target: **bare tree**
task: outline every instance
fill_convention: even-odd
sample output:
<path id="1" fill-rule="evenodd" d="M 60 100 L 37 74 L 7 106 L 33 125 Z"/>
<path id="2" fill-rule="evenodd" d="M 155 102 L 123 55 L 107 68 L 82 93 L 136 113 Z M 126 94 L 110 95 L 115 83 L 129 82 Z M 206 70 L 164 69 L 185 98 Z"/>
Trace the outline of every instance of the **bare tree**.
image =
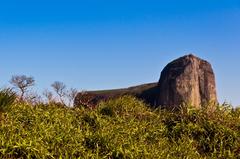
<path id="1" fill-rule="evenodd" d="M 60 101 L 61 101 L 62 104 L 65 104 L 64 100 L 64 96 L 65 97 L 67 93 L 66 92 L 66 85 L 62 82 L 56 81 L 51 85 L 54 90 L 58 96 Z"/>
<path id="2" fill-rule="evenodd" d="M 73 102 L 76 96 L 77 96 L 78 90 L 74 88 L 70 88 L 70 90 L 68 90 L 67 95 L 69 103 L 69 106 L 73 105 Z"/>
<path id="3" fill-rule="evenodd" d="M 25 75 L 15 75 L 11 78 L 10 82 L 15 88 L 19 89 L 20 93 L 20 101 L 23 101 L 24 96 L 28 89 L 30 87 L 35 85 L 35 81 L 33 77 L 28 77 Z"/>
<path id="4" fill-rule="evenodd" d="M 43 93 L 43 96 L 48 100 L 48 104 L 49 104 L 54 101 L 54 96 L 52 92 L 46 89 Z"/>
<path id="5" fill-rule="evenodd" d="M 32 105 L 37 105 L 43 103 L 42 97 L 36 92 L 28 92 L 27 91 L 26 96 L 24 100 L 28 103 Z"/>

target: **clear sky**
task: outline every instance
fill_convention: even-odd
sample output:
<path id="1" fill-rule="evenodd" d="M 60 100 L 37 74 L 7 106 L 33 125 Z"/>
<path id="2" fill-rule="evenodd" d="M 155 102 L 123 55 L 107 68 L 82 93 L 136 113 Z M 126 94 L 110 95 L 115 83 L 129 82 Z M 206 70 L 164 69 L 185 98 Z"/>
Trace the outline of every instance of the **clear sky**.
<path id="1" fill-rule="evenodd" d="M 40 91 L 49 87 L 54 80 L 62 81 L 70 87 L 87 90 L 117 88 L 158 81 L 162 69 L 170 61 L 185 54 L 192 53 L 211 62 L 216 74 L 218 95 L 221 103 L 226 100 L 234 105 L 240 105 L 240 0 L 234 0 L 83 0 L 0 0 L 0 86 L 7 86 L 12 75 L 23 74 L 34 76 L 37 82 L 36 89 Z"/>

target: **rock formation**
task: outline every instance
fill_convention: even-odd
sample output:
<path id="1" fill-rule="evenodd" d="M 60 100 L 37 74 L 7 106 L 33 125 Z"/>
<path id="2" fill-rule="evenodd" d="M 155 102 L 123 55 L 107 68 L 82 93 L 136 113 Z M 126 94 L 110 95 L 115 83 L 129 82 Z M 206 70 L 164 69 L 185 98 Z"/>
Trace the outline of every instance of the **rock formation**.
<path id="1" fill-rule="evenodd" d="M 76 106 L 80 106 L 78 105 L 83 106 L 89 108 L 95 108 L 100 101 L 105 101 L 109 99 L 110 99 L 110 97 L 102 95 L 94 94 L 96 93 L 86 92 L 81 92 L 83 93 L 78 93 L 78 94 L 75 99 L 74 104 Z"/>
<path id="2" fill-rule="evenodd" d="M 150 83 L 124 89 L 109 90 L 97 91 L 93 91 L 81 93 L 78 94 L 74 101 L 75 105 L 82 105 L 88 107 L 95 107 L 100 101 L 104 101 L 124 95 L 131 95 L 136 97 L 144 101 L 150 105 L 154 107 L 159 107 L 157 106 L 165 107 L 170 109 L 178 107 L 183 103 L 190 104 L 198 108 L 202 105 L 211 101 L 217 102 L 216 90 L 214 73 L 211 66 L 208 62 L 197 57 L 193 55 L 188 55 L 179 58 L 173 61 L 166 66 L 161 73 L 160 79 L 158 83 Z"/>
<path id="3" fill-rule="evenodd" d="M 196 107 L 199 107 L 211 101 L 217 102 L 216 88 L 215 83 L 215 78 L 213 70 L 210 63 L 195 56 L 190 54 L 191 55 L 184 56 L 180 58 L 173 61 L 166 66 L 161 73 L 161 76 L 159 82 L 159 89 L 160 93 L 157 99 L 157 105 L 169 107 L 175 107 L 180 105 L 184 103 L 190 104 Z"/>
<path id="4" fill-rule="evenodd" d="M 131 95 L 136 97 L 142 100 L 151 105 L 154 105 L 156 102 L 155 98 L 156 99 L 158 92 L 158 83 L 148 83 L 150 84 L 145 84 L 137 86 L 122 89 L 108 90 L 97 91 L 79 92 L 74 101 L 74 105 L 77 106 L 81 105 L 85 107 L 89 107 L 92 108 L 96 106 L 99 102 L 104 101 L 115 98 L 125 95 Z"/>

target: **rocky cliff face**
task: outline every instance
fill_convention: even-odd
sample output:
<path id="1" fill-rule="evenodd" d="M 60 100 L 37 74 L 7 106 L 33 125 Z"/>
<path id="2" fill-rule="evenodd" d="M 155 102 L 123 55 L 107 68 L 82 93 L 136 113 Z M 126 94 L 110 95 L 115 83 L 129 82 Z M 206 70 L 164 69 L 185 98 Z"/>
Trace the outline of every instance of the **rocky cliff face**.
<path id="1" fill-rule="evenodd" d="M 190 104 L 198 108 L 208 102 L 212 101 L 217 102 L 215 79 L 214 73 L 210 63 L 197 57 L 193 55 L 188 55 L 179 58 L 171 62 L 165 67 L 161 73 L 160 79 L 158 83 L 152 83 L 128 88 L 124 89 L 111 90 L 97 91 L 92 91 L 78 94 L 75 100 L 75 105 L 83 105 L 89 107 L 94 107 L 101 101 L 102 101 L 118 97 L 124 95 L 131 95 L 143 100 L 150 105 L 154 107 L 162 106 L 170 109 L 178 107 L 184 103 Z"/>
<path id="2" fill-rule="evenodd" d="M 215 79 L 214 73 L 210 63 L 197 57 L 193 55 L 187 55 L 175 60 L 170 63 L 163 69 L 159 82 L 159 89 L 160 93 L 157 99 L 157 105 L 160 105 L 170 107 L 175 107 L 180 105 L 183 103 L 187 103 L 192 105 L 196 107 L 199 107 L 210 101 L 217 102 Z"/>

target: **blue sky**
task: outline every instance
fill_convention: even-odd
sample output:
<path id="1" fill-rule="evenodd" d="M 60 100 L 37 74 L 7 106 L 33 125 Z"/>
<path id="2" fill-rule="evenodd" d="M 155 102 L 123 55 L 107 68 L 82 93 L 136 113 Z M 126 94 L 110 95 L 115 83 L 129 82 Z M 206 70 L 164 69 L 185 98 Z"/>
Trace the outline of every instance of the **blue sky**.
<path id="1" fill-rule="evenodd" d="M 0 0 L 0 86 L 7 86 L 12 75 L 23 74 L 34 76 L 37 82 L 36 89 L 40 91 L 49 87 L 52 82 L 57 80 L 65 83 L 70 87 L 87 90 L 117 88 L 158 81 L 162 69 L 170 61 L 185 54 L 192 53 L 211 62 L 216 74 L 218 95 L 221 103 L 226 100 L 234 105 L 240 105 L 240 70 L 240 28 L 240 0 L 234 0 L 113 0 L 33 0 L 9 0 L 5 1 Z"/>

